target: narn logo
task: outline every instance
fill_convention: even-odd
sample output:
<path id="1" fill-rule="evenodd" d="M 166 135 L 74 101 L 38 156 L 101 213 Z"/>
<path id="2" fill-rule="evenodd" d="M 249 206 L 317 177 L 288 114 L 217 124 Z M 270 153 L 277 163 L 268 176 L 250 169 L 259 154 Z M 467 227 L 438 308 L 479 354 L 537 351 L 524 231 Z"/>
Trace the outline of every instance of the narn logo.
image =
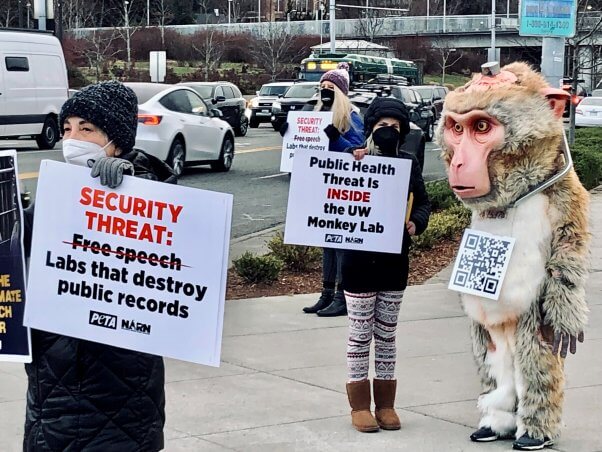
<path id="1" fill-rule="evenodd" d="M 150 335 L 151 329 L 151 325 L 131 320 L 122 319 L 121 329 L 128 330 L 134 332 Z"/>

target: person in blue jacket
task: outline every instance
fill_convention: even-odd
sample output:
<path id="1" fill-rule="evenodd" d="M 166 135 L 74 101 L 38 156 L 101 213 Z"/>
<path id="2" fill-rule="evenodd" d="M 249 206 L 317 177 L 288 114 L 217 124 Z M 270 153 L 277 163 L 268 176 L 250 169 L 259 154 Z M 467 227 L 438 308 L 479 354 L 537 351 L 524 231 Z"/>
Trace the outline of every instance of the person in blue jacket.
<path id="1" fill-rule="evenodd" d="M 309 104 L 303 110 L 324 111 L 333 111 L 333 121 L 324 130 L 329 139 L 329 151 L 338 152 L 344 152 L 349 148 L 361 146 L 364 141 L 364 132 L 363 121 L 356 107 L 352 105 L 348 97 L 349 87 L 349 76 L 347 63 L 339 63 L 337 69 L 331 70 L 323 74 L 320 81 L 319 99 L 315 105 Z M 319 316 L 328 317 L 346 315 L 347 311 L 342 284 L 341 270 L 342 250 L 323 248 L 323 286 L 321 295 L 314 305 L 303 308 L 304 313 L 315 313 Z M 280 130 L 281 135 L 285 134 L 289 123 L 285 123 Z"/>

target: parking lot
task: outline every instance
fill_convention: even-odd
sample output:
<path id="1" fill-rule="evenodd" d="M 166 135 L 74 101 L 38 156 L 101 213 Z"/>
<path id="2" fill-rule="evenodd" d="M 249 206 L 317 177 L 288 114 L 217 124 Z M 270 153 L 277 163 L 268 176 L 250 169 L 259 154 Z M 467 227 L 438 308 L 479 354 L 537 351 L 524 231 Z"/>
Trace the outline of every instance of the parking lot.
<path id="1" fill-rule="evenodd" d="M 289 179 L 288 174 L 279 172 L 282 139 L 268 122 L 255 129 L 250 129 L 245 137 L 236 137 L 235 142 L 235 156 L 232 169 L 227 173 L 212 172 L 209 166 L 188 167 L 179 181 L 181 185 L 234 194 L 234 205 L 232 229 L 232 238 L 237 238 L 284 223 L 286 212 Z M 18 166 L 23 188 L 31 193 L 34 199 L 39 164 L 42 159 L 63 160 L 60 143 L 51 151 L 39 151 L 34 141 L 26 140 L 0 140 L 0 149 L 18 149 Z M 426 181 L 444 177 L 445 173 L 443 165 L 439 158 L 439 151 L 434 143 L 427 143 L 425 154 L 425 165 L 423 173 Z"/>

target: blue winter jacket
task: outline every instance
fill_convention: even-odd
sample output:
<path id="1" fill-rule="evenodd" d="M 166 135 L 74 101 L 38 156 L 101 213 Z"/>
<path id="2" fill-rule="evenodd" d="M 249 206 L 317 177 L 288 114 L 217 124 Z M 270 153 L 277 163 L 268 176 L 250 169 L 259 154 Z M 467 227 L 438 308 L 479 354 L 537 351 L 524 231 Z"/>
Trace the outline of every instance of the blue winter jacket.
<path id="1" fill-rule="evenodd" d="M 345 152 L 349 147 L 356 146 L 361 146 L 364 142 L 364 132 L 363 121 L 360 115 L 356 112 L 352 110 L 351 117 L 351 123 L 350 128 L 346 133 L 341 135 L 337 140 L 330 140 L 329 147 L 329 151 L 338 152 Z"/>

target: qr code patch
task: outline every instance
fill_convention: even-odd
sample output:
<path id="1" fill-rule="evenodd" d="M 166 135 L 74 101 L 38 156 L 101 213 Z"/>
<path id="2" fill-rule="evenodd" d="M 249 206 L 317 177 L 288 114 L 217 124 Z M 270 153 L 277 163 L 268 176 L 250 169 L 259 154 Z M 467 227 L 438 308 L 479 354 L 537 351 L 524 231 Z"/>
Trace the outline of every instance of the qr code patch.
<path id="1" fill-rule="evenodd" d="M 506 237 L 500 237 L 474 230 L 466 230 L 456 261 L 449 288 L 459 291 L 497 299 L 514 244 L 514 239 Z"/>

